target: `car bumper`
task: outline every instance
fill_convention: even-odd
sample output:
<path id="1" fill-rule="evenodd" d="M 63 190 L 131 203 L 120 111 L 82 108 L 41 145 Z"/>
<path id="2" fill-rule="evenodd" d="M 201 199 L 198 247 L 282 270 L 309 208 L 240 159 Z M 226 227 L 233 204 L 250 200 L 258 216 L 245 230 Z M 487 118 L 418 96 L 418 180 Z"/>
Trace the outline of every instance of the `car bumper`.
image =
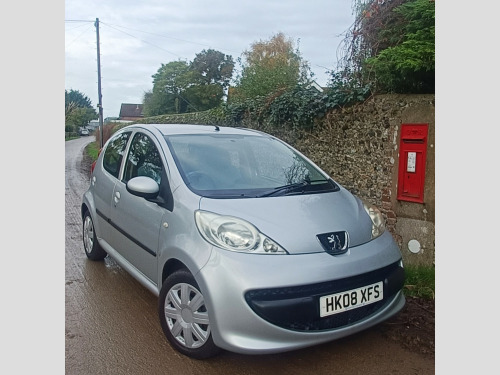
<path id="1" fill-rule="evenodd" d="M 263 354 L 293 350 L 334 340 L 364 330 L 389 318 L 403 308 L 405 299 L 401 290 L 404 282 L 404 272 L 401 261 L 401 253 L 388 233 L 375 240 L 350 250 L 341 256 L 332 256 L 326 253 L 294 255 L 259 255 L 235 253 L 214 248 L 210 260 L 196 277 L 201 288 L 204 292 L 205 300 L 209 311 L 213 338 L 216 345 L 230 351 L 246 354 Z M 351 310 L 321 318 L 319 314 L 319 297 L 366 286 L 379 281 L 383 282 L 383 300 Z"/>

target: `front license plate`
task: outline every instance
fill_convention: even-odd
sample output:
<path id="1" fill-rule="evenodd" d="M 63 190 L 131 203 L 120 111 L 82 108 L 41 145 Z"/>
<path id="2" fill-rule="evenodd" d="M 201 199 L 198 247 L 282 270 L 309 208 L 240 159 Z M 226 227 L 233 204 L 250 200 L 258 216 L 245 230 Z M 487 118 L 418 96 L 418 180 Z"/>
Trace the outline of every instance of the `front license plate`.
<path id="1" fill-rule="evenodd" d="M 320 317 L 323 317 L 339 313 L 360 307 L 379 301 L 383 299 L 383 282 L 377 282 L 377 283 L 343 292 L 321 297 L 320 300 Z"/>

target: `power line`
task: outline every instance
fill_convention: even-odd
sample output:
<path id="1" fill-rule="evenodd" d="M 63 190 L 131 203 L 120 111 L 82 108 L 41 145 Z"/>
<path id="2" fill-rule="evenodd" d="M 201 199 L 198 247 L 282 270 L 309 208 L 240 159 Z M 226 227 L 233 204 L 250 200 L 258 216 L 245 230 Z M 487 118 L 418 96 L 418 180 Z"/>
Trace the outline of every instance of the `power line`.
<path id="1" fill-rule="evenodd" d="M 212 47 L 212 46 L 200 43 L 187 40 L 168 36 L 160 34 L 154 33 L 149 32 L 141 30 L 129 28 L 124 26 L 116 25 L 113 26 L 117 27 L 129 30 L 143 33 L 164 38 L 175 40 L 179 41 L 198 45 L 214 49 L 219 49 L 234 53 L 238 53 L 240 52 L 233 51 L 223 48 Z M 112 25 L 108 24 L 107 25 L 111 27 L 112 27 Z"/>
<path id="2" fill-rule="evenodd" d="M 73 40 L 66 46 L 66 48 L 68 47 L 81 37 L 83 34 L 87 33 L 92 26 L 93 25 L 89 25 L 86 29 Z"/>
<path id="3" fill-rule="evenodd" d="M 182 58 L 183 57 L 173 52 L 167 50 L 154 44 L 139 38 L 133 35 L 118 29 L 117 28 L 103 22 L 100 23 L 103 24 L 111 28 L 124 34 L 137 39 L 145 43 L 162 50 L 166 52 L 176 56 L 180 58 Z"/>
<path id="4" fill-rule="evenodd" d="M 105 25 L 110 28 L 122 33 L 131 37 L 139 40 L 154 47 L 176 56 L 182 59 L 188 59 L 166 49 L 124 31 L 119 28 L 138 32 L 151 35 L 174 40 L 182 42 L 194 44 L 213 49 L 221 50 L 233 53 L 239 54 L 240 52 L 233 51 L 225 48 L 220 48 L 188 40 L 173 37 L 165 35 L 127 27 L 119 25 L 114 25 L 110 24 L 100 21 L 100 25 Z M 89 23 L 93 23 L 96 21 L 84 20 L 65 20 L 65 22 L 74 22 L 72 23 L 80 22 Z"/>
<path id="5" fill-rule="evenodd" d="M 94 20 L 65 20 L 65 22 L 83 22 L 87 23 L 85 22 L 93 23 L 96 21 Z"/>

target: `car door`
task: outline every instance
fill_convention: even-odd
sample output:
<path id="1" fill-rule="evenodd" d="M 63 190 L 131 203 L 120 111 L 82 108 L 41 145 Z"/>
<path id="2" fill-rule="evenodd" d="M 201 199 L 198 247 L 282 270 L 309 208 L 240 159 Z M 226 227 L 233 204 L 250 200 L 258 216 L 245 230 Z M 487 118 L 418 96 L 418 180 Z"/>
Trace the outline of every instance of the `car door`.
<path id="1" fill-rule="evenodd" d="M 110 139 L 110 140 L 104 149 L 100 163 L 97 164 L 91 178 L 91 182 L 97 215 L 95 219 L 99 228 L 99 236 L 110 244 L 110 236 L 113 231 L 110 220 L 113 195 L 115 185 L 119 180 L 120 171 L 126 148 L 131 132 L 125 132 L 117 135 Z"/>
<path id="2" fill-rule="evenodd" d="M 111 214 L 111 220 L 115 229 L 113 234 L 112 245 L 122 256 L 153 283 L 157 284 L 157 256 L 159 236 L 162 225 L 162 218 L 165 213 L 165 209 L 157 204 L 127 192 L 126 183 L 131 179 L 138 176 L 147 176 L 152 178 L 160 185 L 165 176 L 164 167 L 157 143 L 153 140 L 153 136 L 137 131 L 133 136 L 125 161 L 122 178 L 116 183 L 113 194 Z"/>

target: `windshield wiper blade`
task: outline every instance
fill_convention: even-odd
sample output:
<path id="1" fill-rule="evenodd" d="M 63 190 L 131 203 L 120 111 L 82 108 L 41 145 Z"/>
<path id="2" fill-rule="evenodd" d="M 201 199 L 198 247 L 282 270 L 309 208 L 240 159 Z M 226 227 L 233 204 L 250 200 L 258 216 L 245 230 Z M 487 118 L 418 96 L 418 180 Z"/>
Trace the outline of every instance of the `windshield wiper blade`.
<path id="1" fill-rule="evenodd" d="M 305 180 L 304 181 L 290 184 L 281 186 L 274 188 L 271 190 L 257 196 L 258 197 L 266 197 L 276 195 L 283 192 L 288 193 L 292 191 L 302 187 L 310 184 L 313 181 L 309 181 Z"/>
<path id="2" fill-rule="evenodd" d="M 262 197 L 274 196 L 280 194 L 286 195 L 290 193 L 294 193 L 306 186 L 321 182 L 322 183 L 327 183 L 330 181 L 326 179 L 319 179 L 311 180 L 307 178 L 302 181 L 295 183 L 285 185 L 274 188 L 261 194 L 256 196 L 257 198 Z M 305 191 L 303 190 L 300 192 L 302 193 Z"/>

